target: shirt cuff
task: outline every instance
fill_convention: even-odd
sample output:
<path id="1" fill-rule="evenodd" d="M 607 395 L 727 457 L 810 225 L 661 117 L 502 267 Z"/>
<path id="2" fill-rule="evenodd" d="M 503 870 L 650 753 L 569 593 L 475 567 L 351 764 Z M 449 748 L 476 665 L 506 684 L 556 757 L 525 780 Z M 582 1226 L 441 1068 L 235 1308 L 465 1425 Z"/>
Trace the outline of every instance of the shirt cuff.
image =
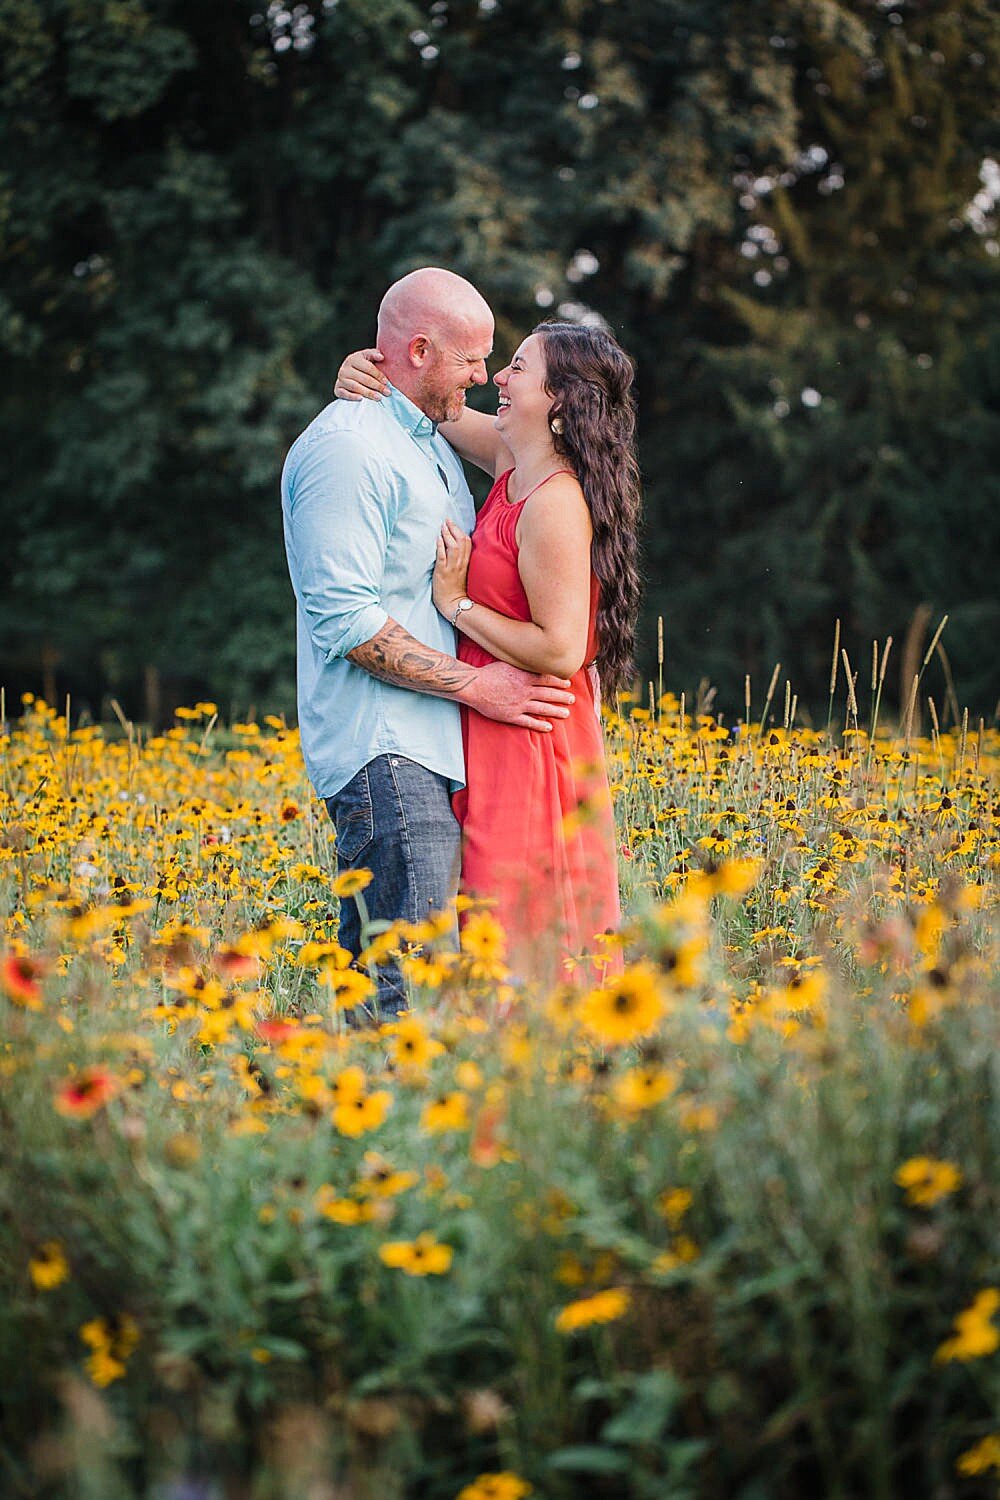
<path id="1" fill-rule="evenodd" d="M 384 626 L 390 618 L 388 614 L 381 606 L 373 604 L 365 607 L 346 617 L 343 628 L 336 640 L 325 652 L 325 659 L 329 663 L 336 659 L 347 657 L 349 653 L 373 638 Z"/>

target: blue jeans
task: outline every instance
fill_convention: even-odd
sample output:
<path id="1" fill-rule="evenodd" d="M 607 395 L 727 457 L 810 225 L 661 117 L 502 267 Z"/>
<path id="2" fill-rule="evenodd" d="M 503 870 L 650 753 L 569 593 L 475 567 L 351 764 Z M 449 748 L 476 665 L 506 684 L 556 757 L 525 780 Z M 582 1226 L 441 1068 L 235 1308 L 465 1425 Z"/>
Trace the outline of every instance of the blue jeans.
<path id="1" fill-rule="evenodd" d="M 460 828 L 452 811 L 448 779 L 402 756 L 393 754 L 378 756 L 359 771 L 344 788 L 325 802 L 336 831 L 336 849 L 339 869 L 369 869 L 375 878 L 362 894 L 369 920 L 420 922 L 452 902 L 457 892 L 460 860 Z M 377 969 L 377 1000 L 379 1016 L 387 1020 L 408 1006 L 406 987 L 397 963 L 389 961 Z M 341 901 L 339 942 L 357 958 L 364 945 L 358 902 L 350 898 Z"/>

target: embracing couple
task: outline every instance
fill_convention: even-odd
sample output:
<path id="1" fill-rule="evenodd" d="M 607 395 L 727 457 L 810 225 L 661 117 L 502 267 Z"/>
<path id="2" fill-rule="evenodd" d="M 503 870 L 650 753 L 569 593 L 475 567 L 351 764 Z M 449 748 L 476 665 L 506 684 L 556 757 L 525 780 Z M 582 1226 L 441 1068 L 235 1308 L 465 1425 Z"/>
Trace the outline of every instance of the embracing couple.
<path id="1" fill-rule="evenodd" d="M 633 365 L 611 335 L 598 329 L 553 321 L 537 327 L 493 380 L 499 392 L 496 417 L 466 409 L 465 390 L 486 383 L 495 327 L 490 307 L 471 284 L 446 270 L 426 267 L 390 287 L 378 311 L 377 349 L 347 357 L 331 402 L 295 441 L 284 464 L 282 492 L 286 553 L 297 606 L 299 724 L 306 768 L 335 825 L 339 868 L 369 868 L 374 878 L 365 895 L 369 918 L 417 923 L 452 904 L 458 889 L 485 900 L 506 932 L 514 973 L 565 972 L 575 959 L 590 977 L 605 965 L 609 950 L 598 939 L 619 922 L 616 846 L 599 713 L 601 696 L 630 678 L 639 585 L 637 554 L 639 482 L 634 440 Z M 389 1019 L 407 1006 L 404 980 L 391 963 L 378 971 L 378 1012 Z M 477 518 L 461 459 L 483 468 L 495 482 Z M 357 956 L 362 936 L 355 902 L 343 902 L 339 941 Z"/>

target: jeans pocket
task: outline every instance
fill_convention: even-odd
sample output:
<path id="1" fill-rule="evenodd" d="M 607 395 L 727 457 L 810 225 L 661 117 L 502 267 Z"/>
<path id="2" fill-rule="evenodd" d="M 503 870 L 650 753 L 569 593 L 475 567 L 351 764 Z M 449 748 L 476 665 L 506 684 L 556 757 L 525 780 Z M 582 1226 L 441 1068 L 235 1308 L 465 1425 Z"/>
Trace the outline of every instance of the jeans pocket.
<path id="1" fill-rule="evenodd" d="M 355 864 L 374 838 L 373 811 L 367 766 L 359 772 L 335 798 L 331 799 L 331 810 L 336 831 L 336 848 L 338 860 L 350 864 Z"/>

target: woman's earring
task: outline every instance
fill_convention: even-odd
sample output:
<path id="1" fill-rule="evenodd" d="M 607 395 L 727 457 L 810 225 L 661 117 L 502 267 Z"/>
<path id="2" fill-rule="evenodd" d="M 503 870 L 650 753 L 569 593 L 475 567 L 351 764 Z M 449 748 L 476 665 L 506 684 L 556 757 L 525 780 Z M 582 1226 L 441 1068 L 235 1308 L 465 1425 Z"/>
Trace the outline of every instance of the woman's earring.
<path id="1" fill-rule="evenodd" d="M 559 416 L 554 416 L 550 421 L 550 429 L 554 435 L 562 435 L 564 428 L 563 419 Z"/>

